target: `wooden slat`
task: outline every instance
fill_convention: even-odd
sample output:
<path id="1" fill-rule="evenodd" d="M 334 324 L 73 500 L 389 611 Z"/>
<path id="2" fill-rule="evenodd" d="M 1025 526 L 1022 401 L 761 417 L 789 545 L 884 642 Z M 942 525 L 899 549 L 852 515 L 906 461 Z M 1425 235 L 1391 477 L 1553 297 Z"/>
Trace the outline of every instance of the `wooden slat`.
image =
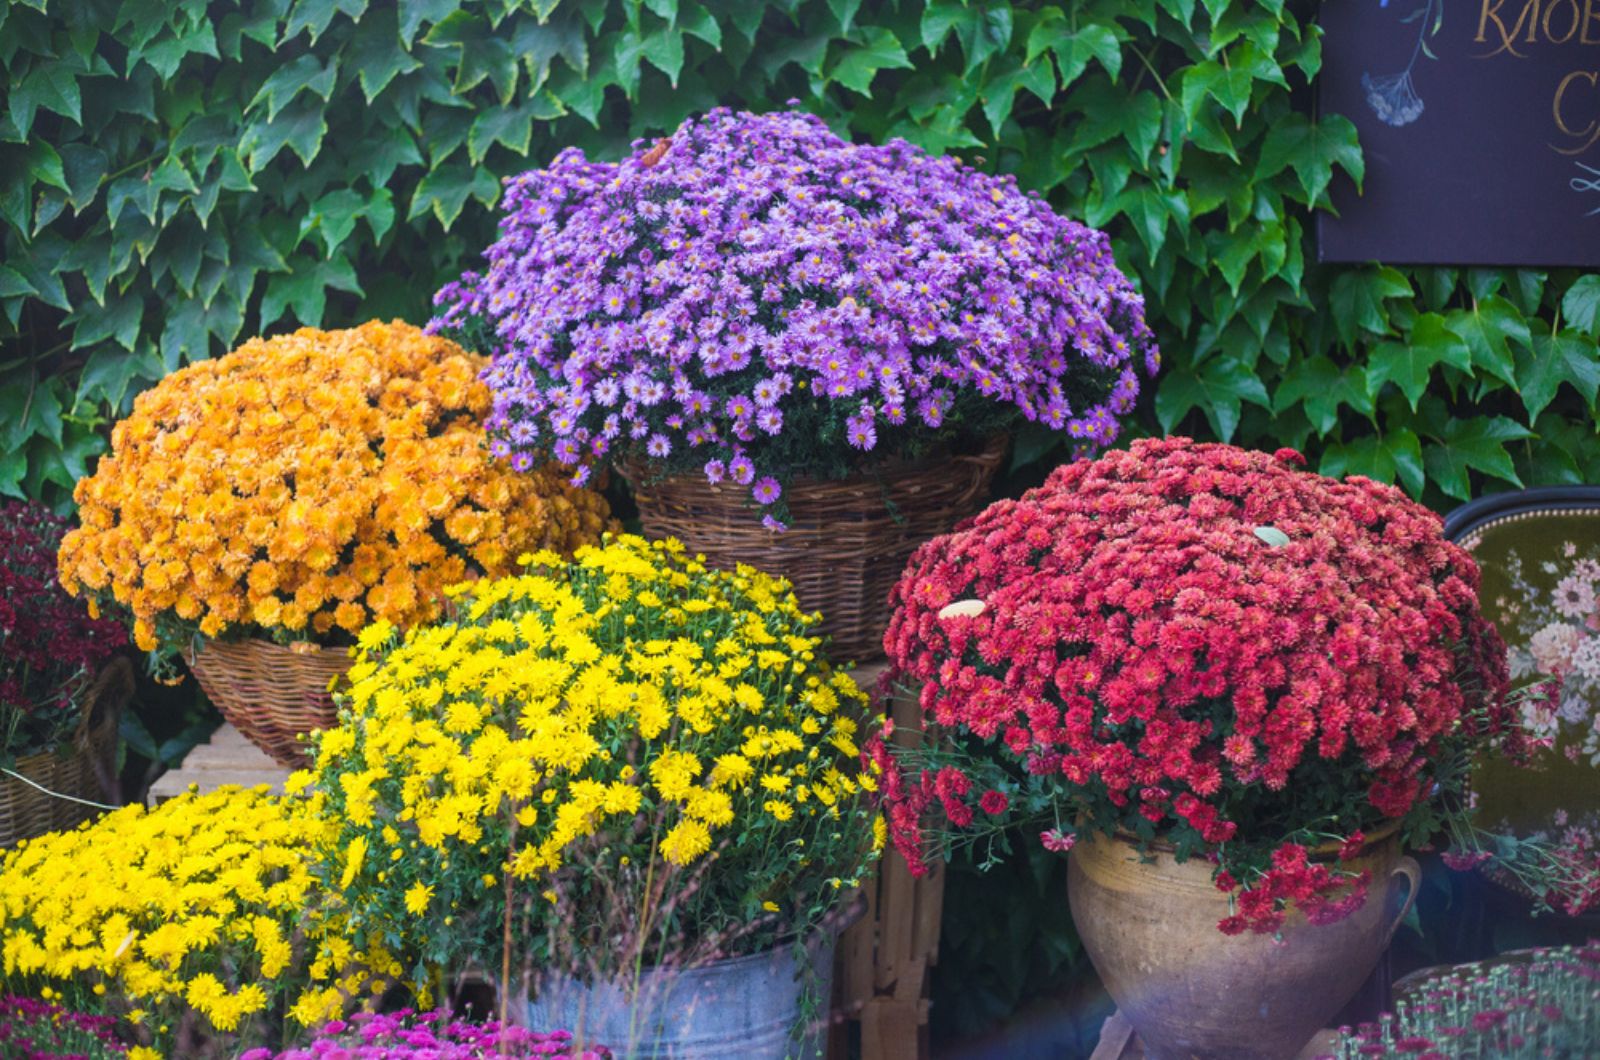
<path id="1" fill-rule="evenodd" d="M 151 786 L 147 800 L 152 806 L 183 793 L 192 785 L 203 793 L 228 785 L 250 787 L 265 784 L 275 793 L 281 793 L 290 771 L 277 763 L 251 743 L 231 725 L 224 723 L 212 736 L 209 742 L 195 747 L 178 768 L 167 772 Z"/>

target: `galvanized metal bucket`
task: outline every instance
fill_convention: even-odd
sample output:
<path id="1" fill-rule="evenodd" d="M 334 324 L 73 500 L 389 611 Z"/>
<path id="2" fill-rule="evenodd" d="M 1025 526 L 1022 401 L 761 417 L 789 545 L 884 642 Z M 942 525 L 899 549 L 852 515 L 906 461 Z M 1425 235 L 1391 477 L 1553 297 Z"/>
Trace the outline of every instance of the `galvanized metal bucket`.
<path id="1" fill-rule="evenodd" d="M 744 1060 L 813 1060 L 824 1053 L 835 939 L 831 933 L 808 949 L 809 971 L 803 970 L 793 945 L 687 970 L 644 969 L 634 992 L 628 983 L 585 984 L 566 977 L 544 977 L 537 997 L 527 1001 L 528 1027 L 544 1030 L 568 1029 L 585 1045 L 605 1046 L 620 1060 L 712 1060 L 735 1057 Z M 801 1022 L 801 1005 L 809 985 L 815 1019 Z"/>

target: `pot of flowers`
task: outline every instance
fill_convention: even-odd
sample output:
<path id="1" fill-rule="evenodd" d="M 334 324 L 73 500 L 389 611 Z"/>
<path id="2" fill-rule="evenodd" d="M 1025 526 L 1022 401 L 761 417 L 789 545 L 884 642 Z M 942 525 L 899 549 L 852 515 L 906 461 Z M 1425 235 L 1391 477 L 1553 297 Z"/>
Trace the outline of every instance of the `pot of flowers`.
<path id="1" fill-rule="evenodd" d="M 290 784 L 315 786 L 335 821 L 326 871 L 340 886 L 354 932 L 375 931 L 437 968 L 487 967 L 500 987 L 501 1019 L 572 1030 L 577 1046 L 605 1045 L 623 1057 L 816 1055 L 826 1012 L 834 937 L 851 896 L 885 839 L 864 799 L 877 783 L 856 742 L 870 732 L 864 694 L 821 656 L 815 621 L 782 582 L 756 570 L 710 570 L 678 544 L 625 536 L 579 550 L 569 564 L 550 552 L 532 556 L 523 574 L 450 589 L 452 606 L 437 624 L 414 627 L 401 639 L 383 623 L 364 631 L 339 727 L 315 736 L 315 766 Z"/>
<path id="2" fill-rule="evenodd" d="M 128 661 L 117 654 L 128 642 L 121 625 L 92 616 L 81 602 L 70 598 L 56 580 L 56 553 L 68 523 L 34 502 L 9 502 L 0 508 L 0 849 L 54 830 L 70 828 L 92 815 L 97 805 L 115 797 L 116 734 L 121 710 L 133 690 L 133 673 Z"/>
<path id="3" fill-rule="evenodd" d="M 1526 743 L 1509 696 L 1504 644 L 1477 608 L 1477 571 L 1468 554 L 1442 538 L 1439 518 L 1391 487 L 1358 477 L 1342 482 L 1305 472 L 1291 449 L 1271 455 L 1168 438 L 1065 466 L 1020 500 L 996 503 L 964 527 L 919 549 L 893 595 L 897 608 L 886 639 L 892 676 L 919 683 L 928 732 L 924 750 L 894 760 L 880 743 L 870 753 L 889 770 L 885 785 L 890 832 L 915 868 L 922 861 L 924 811 L 933 810 L 968 838 L 1019 825 L 1050 849 L 1067 852 L 1073 919 L 1108 990 L 1153 1057 L 1291 1057 L 1350 997 L 1377 961 L 1417 885 L 1417 869 L 1397 844 L 1429 836 L 1460 799 L 1471 760 L 1489 748 L 1520 755 Z"/>
<path id="4" fill-rule="evenodd" d="M 407 626 L 437 614 L 443 588 L 478 571 L 503 572 L 520 552 L 544 547 L 565 551 L 597 537 L 608 516 L 603 499 L 543 470 L 521 475 L 491 458 L 481 436 L 490 393 L 476 378 L 486 361 L 408 324 L 376 322 L 331 332 L 308 328 L 270 339 L 253 339 L 225 357 L 195 363 L 167 377 L 136 400 L 132 414 L 114 429 L 111 454 L 75 490 L 81 525 L 62 542 L 61 581 L 129 619 L 137 646 L 167 659 L 180 653 L 223 715 L 274 759 L 289 766 L 304 762 L 300 735 L 334 722 L 330 688 L 346 668 L 355 632 L 376 618 Z"/>
<path id="5" fill-rule="evenodd" d="M 804 607 L 821 611 L 838 657 L 878 657 L 888 592 L 913 548 L 979 508 L 1014 428 L 1084 446 L 1109 443 L 1158 357 L 1139 295 L 1114 265 L 1107 236 L 1057 215 L 1008 176 L 992 176 L 900 141 L 861 147 L 838 138 L 816 116 L 785 112 L 757 115 L 717 108 L 619 163 L 594 162 L 570 147 L 547 168 L 508 181 L 499 240 L 487 250 L 487 268 L 439 291 L 433 328 L 458 336 L 495 356 L 486 378 L 496 394 L 489 427 L 500 450 L 526 463 L 553 457 L 583 482 L 597 464 L 617 466 L 633 486 L 646 534 L 677 537 L 721 566 L 744 562 L 790 579 Z"/>

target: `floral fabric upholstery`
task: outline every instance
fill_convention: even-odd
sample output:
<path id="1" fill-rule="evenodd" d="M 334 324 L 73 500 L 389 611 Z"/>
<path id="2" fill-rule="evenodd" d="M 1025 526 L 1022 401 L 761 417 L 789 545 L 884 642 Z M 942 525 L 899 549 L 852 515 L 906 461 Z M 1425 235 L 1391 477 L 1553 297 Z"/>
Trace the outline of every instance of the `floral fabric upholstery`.
<path id="1" fill-rule="evenodd" d="M 1561 679 L 1560 693 L 1546 701 L 1528 701 L 1523 708 L 1525 721 L 1545 745 L 1533 771 L 1502 761 L 1484 763 L 1474 781 L 1483 821 L 1492 828 L 1503 824 L 1522 836 L 1545 834 L 1562 845 L 1596 858 L 1600 844 L 1600 488 L 1590 501 L 1574 490 L 1543 500 L 1529 490 L 1526 504 L 1513 501 L 1483 519 L 1459 528 L 1458 541 L 1475 555 L 1482 573 L 1481 602 L 1485 615 L 1495 622 L 1507 644 L 1511 674 L 1516 684 L 1544 674 Z"/>

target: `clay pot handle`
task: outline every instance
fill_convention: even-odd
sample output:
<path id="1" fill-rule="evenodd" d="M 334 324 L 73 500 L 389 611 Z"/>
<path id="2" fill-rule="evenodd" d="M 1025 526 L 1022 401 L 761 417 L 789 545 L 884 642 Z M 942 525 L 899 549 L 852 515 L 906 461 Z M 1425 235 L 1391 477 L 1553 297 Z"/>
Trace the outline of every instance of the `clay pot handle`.
<path id="1" fill-rule="evenodd" d="M 1402 875 L 1406 877 L 1409 883 L 1407 896 L 1398 913 L 1390 925 L 1385 936 L 1386 944 L 1393 937 L 1418 897 L 1421 881 L 1421 870 L 1417 861 L 1409 856 L 1402 856 L 1390 873 L 1390 879 Z"/>

